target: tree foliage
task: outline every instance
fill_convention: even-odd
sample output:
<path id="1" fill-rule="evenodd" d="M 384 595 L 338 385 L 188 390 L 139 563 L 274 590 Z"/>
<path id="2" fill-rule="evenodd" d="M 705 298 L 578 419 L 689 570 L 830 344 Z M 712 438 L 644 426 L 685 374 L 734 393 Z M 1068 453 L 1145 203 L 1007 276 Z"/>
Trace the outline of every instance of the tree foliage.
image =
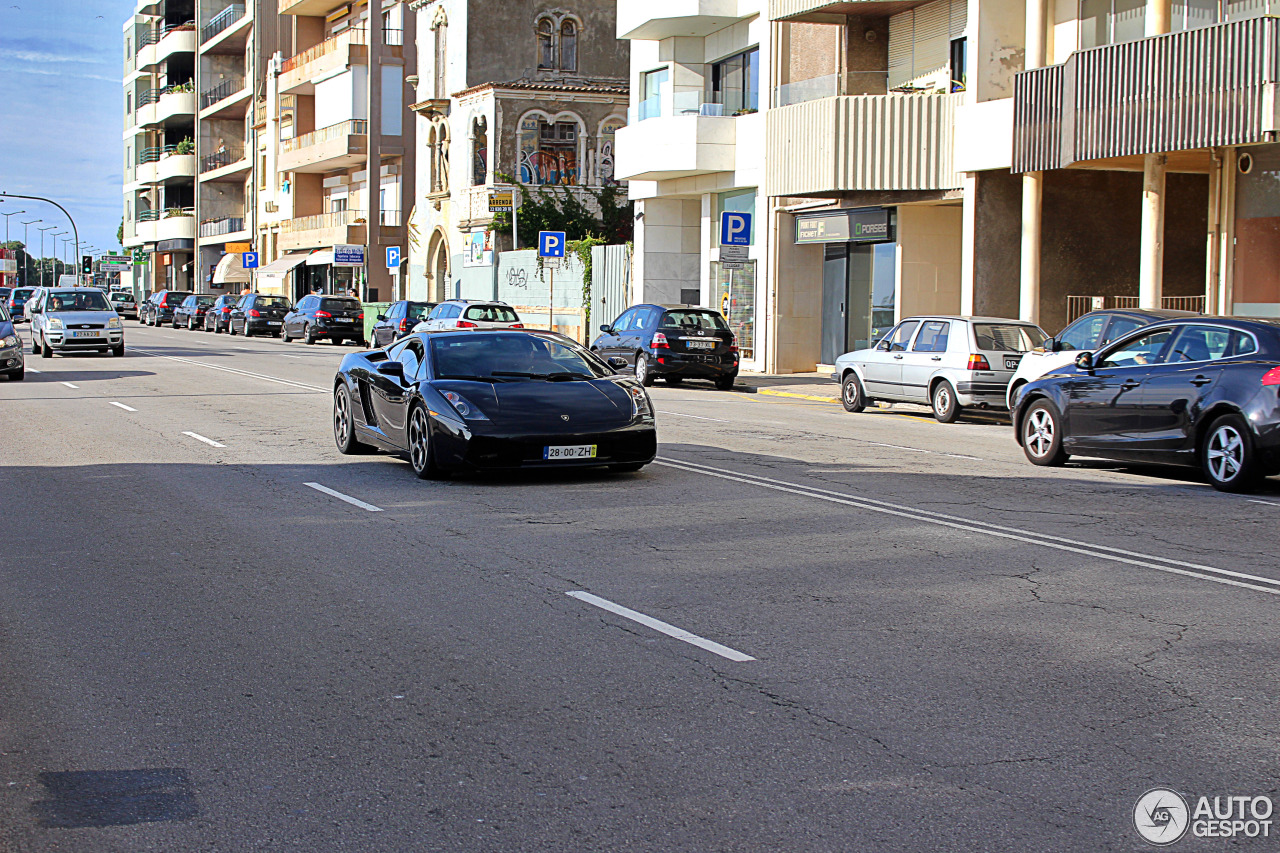
<path id="1" fill-rule="evenodd" d="M 64 263 L 56 258 L 37 259 L 30 255 L 22 241 L 0 242 L 0 247 L 14 251 L 19 273 L 19 283 L 24 286 L 31 285 L 39 285 L 42 281 L 47 284 L 56 284 L 59 275 L 76 273 L 76 269 L 74 265 Z"/>
<path id="2" fill-rule="evenodd" d="M 634 230 L 633 205 L 623 194 L 620 187 L 607 186 L 600 189 L 576 188 L 595 199 L 601 211 L 598 216 L 585 204 L 581 195 L 569 187 L 555 186 L 530 186 L 514 181 L 510 176 L 498 174 L 499 180 L 516 185 L 521 197 L 518 218 L 519 231 L 523 244 L 532 245 L 530 237 L 540 231 L 564 231 L 569 240 L 599 239 L 608 244 L 626 243 L 632 239 Z M 504 213 L 494 216 L 494 230 L 502 234 L 512 234 L 511 214 Z"/>

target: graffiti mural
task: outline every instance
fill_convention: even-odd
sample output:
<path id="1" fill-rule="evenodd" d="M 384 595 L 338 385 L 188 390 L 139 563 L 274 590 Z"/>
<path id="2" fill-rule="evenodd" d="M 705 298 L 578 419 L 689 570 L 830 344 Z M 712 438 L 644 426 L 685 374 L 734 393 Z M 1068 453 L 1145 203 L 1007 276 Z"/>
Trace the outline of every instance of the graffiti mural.
<path id="1" fill-rule="evenodd" d="M 536 116 L 529 116 L 522 120 L 520 128 L 519 182 L 529 185 L 576 185 L 581 183 L 581 175 L 578 157 L 578 124 L 571 122 L 548 123 Z"/>
<path id="2" fill-rule="evenodd" d="M 617 131 L 626 124 L 621 120 L 609 120 L 601 128 L 599 154 L 598 160 L 599 166 L 599 181 L 602 186 L 615 186 L 619 183 L 616 177 L 615 150 L 615 136 Z"/>

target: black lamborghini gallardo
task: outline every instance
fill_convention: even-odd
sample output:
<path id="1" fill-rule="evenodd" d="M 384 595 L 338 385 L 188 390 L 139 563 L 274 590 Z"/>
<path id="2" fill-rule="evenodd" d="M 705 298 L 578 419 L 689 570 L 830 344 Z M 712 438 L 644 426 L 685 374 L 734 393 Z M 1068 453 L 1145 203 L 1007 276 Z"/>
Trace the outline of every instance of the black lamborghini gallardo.
<path id="1" fill-rule="evenodd" d="M 616 373 L 617 364 L 605 362 L 574 341 L 555 332 L 503 330 L 447 330 L 413 334 L 384 348 L 350 354 L 343 359 L 334 383 L 334 432 L 339 451 L 349 454 L 376 449 L 407 455 L 416 474 L 423 479 L 451 471 L 582 466 L 605 466 L 615 471 L 638 471 L 656 456 L 656 428 L 653 407 L 645 389 L 632 377 Z"/>

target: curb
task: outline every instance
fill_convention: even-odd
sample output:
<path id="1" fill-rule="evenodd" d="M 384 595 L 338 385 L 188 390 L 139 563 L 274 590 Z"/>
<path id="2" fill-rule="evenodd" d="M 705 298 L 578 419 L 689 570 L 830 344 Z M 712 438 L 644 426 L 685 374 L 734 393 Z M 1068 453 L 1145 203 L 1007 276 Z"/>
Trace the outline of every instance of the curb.
<path id="1" fill-rule="evenodd" d="M 759 388 L 756 393 L 763 395 L 807 400 L 812 401 L 832 403 L 841 403 L 840 399 L 835 397 L 801 394 L 790 392 L 781 391 L 765 388 Z"/>

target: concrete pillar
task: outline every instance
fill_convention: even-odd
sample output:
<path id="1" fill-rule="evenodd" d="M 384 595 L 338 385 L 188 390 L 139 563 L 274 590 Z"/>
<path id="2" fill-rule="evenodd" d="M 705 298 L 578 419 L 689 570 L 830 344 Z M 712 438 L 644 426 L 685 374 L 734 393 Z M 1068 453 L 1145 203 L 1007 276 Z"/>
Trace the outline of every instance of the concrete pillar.
<path id="1" fill-rule="evenodd" d="M 1141 308 L 1150 309 L 1160 308 L 1162 306 L 1166 169 L 1167 157 L 1162 154 L 1145 155 L 1143 189 L 1140 251 L 1139 295 Z"/>
<path id="2" fill-rule="evenodd" d="M 1149 37 L 1169 33 L 1171 25 L 1171 0 L 1147 0 L 1146 4 L 1145 29 L 1145 35 Z"/>
<path id="3" fill-rule="evenodd" d="M 1031 172 L 1023 175 L 1023 196 L 1019 314 L 1020 319 L 1038 323 L 1040 312 L 1040 275 L 1042 224 L 1043 172 Z M 1028 70 L 1042 67 L 1046 64 L 1048 53 L 1048 0 L 1028 0 L 1026 12 L 1026 41 L 1025 66 Z"/>
<path id="4" fill-rule="evenodd" d="M 1205 287 L 1206 302 L 1205 313 L 1211 315 L 1220 313 L 1218 285 L 1221 254 L 1220 247 L 1221 218 L 1223 189 L 1222 182 L 1222 168 L 1223 162 L 1220 149 L 1210 149 L 1211 160 L 1206 235 L 1206 264 Z"/>
<path id="5" fill-rule="evenodd" d="M 977 235 L 976 231 L 978 179 L 976 173 L 965 173 L 964 178 L 960 299 L 960 315 L 970 316 L 975 313 L 975 260 Z"/>

